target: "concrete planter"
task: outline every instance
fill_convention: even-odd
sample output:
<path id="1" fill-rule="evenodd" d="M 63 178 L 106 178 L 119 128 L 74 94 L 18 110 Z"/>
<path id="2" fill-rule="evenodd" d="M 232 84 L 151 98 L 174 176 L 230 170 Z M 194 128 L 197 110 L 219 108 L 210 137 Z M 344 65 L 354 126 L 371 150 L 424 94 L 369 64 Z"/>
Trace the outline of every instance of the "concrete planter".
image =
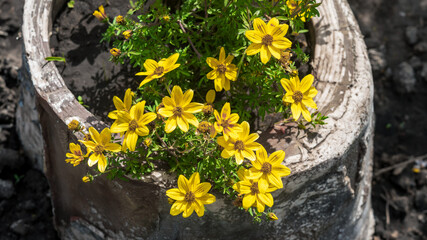
<path id="1" fill-rule="evenodd" d="M 261 139 L 267 149 L 286 150 L 285 162 L 293 174 L 284 179 L 284 188 L 273 193 L 274 208 L 279 220 L 272 223 L 260 225 L 253 224 L 250 218 L 234 207 L 229 200 L 217 195 L 217 202 L 207 206 L 207 212 L 203 218 L 193 216 L 187 219 L 171 217 L 163 183 L 170 180 L 166 174 L 155 173 L 145 181 L 112 181 L 100 177 L 94 182 L 89 184 L 81 182 L 81 178 L 86 172 L 85 167 L 74 168 L 65 163 L 65 154 L 68 150 L 68 143 L 82 137 L 68 131 L 66 123 L 69 118 L 77 118 L 87 127 L 92 126 L 101 130 L 105 125 L 79 104 L 67 87 L 54 64 L 45 62 L 44 58 L 50 56 L 49 35 L 53 19 L 66 1 L 62 0 L 25 0 L 23 35 L 24 42 L 21 99 L 17 114 L 18 131 L 29 156 L 33 157 L 35 165 L 44 170 L 51 187 L 56 226 L 62 238 L 69 239 L 285 239 L 368 239 L 373 231 L 373 218 L 370 201 L 373 151 L 373 86 L 371 70 L 364 41 L 347 0 L 328 0 L 323 2 L 319 9 L 321 17 L 312 20 L 315 46 L 313 66 L 318 82 L 319 95 L 315 98 L 321 112 L 329 115 L 328 124 L 313 133 L 297 133 L 285 134 L 273 131 L 262 132 Z"/>

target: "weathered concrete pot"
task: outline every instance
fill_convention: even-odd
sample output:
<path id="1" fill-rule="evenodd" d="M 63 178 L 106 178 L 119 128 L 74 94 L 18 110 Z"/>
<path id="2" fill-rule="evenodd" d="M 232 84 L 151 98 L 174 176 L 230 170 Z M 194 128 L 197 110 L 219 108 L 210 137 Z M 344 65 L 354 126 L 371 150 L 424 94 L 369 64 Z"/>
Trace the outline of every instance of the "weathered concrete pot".
<path id="1" fill-rule="evenodd" d="M 18 109 L 18 131 L 29 154 L 33 156 L 37 165 L 43 166 L 51 187 L 56 226 L 62 238 L 70 239 L 274 239 L 368 239 L 373 231 L 373 219 L 370 200 L 373 144 L 373 85 L 370 65 L 362 35 L 347 2 L 343 0 L 328 0 L 323 2 L 319 9 L 321 17 L 313 20 L 315 48 L 313 66 L 318 82 L 319 95 L 315 98 L 321 112 L 328 114 L 327 125 L 312 133 L 303 132 L 288 134 L 272 131 L 262 133 L 263 144 L 270 150 L 284 149 L 286 153 L 285 163 L 292 169 L 292 175 L 284 179 L 284 189 L 276 191 L 273 195 L 275 200 L 274 210 L 279 220 L 272 223 L 260 225 L 253 224 L 250 217 L 234 207 L 229 200 L 217 194 L 217 202 L 208 206 L 204 218 L 198 218 L 195 214 L 187 219 L 170 216 L 168 203 L 162 183 L 168 180 L 166 175 L 154 175 L 145 182 L 132 180 L 128 181 L 110 181 L 102 177 L 91 183 L 82 183 L 81 178 L 87 171 L 88 166 L 71 167 L 65 163 L 65 154 L 68 150 L 68 143 L 83 137 L 67 131 L 66 120 L 77 117 L 86 127 L 93 126 L 100 129 L 105 125 L 78 103 L 65 84 L 54 64 L 45 62 L 44 58 L 51 55 L 48 41 L 52 20 L 65 0 L 26 0 L 24 10 L 23 40 L 24 44 L 21 105 Z"/>

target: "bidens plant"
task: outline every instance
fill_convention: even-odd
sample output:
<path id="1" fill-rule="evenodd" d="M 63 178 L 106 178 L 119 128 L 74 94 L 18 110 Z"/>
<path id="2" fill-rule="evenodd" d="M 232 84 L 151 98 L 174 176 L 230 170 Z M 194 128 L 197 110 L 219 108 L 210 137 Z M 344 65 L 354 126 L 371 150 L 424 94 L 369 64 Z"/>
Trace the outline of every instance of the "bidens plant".
<path id="1" fill-rule="evenodd" d="M 305 32 L 304 23 L 317 14 L 315 0 L 285 1 L 254 1 L 250 0 L 222 1 L 188 0 L 177 6 L 168 6 L 159 1 L 144 7 L 145 1 L 131 2 L 132 7 L 127 14 L 110 19 L 102 6 L 94 14 L 100 21 L 110 24 L 102 39 L 111 45 L 111 60 L 117 63 L 131 64 L 140 70 L 134 78 L 139 84 L 139 89 L 126 89 L 123 100 L 116 96 L 112 100 L 116 109 L 107 115 L 114 121 L 110 128 L 106 128 L 100 133 L 92 127 L 81 142 L 88 149 L 85 155 L 78 144 L 71 143 L 67 161 L 76 166 L 87 158 L 89 167 L 98 163 L 98 172 L 89 173 L 81 179 L 86 183 L 105 173 L 111 178 L 121 178 L 125 176 L 138 179 L 158 168 L 179 174 L 177 187 L 165 191 L 171 205 L 170 214 L 188 217 L 195 211 L 200 218 L 205 212 L 205 205 L 214 203 L 216 198 L 209 190 L 227 195 L 234 200 L 234 205 L 249 212 L 258 222 L 263 218 L 272 221 L 278 219 L 271 209 L 275 203 L 271 193 L 283 187 L 282 178 L 290 174 L 290 169 L 283 165 L 285 151 L 277 151 L 269 155 L 263 146 L 257 142 L 259 135 L 250 130 L 255 115 L 262 118 L 267 114 L 281 112 L 286 123 L 298 120 L 300 128 L 305 128 L 307 124 L 322 125 L 326 117 L 317 112 L 311 114 L 308 108 L 318 109 L 313 99 L 318 94 L 314 86 L 314 76 L 309 74 L 300 81 L 297 67 L 307 63 L 309 56 L 303 51 L 295 37 Z M 83 127 L 74 122 L 69 128 L 73 131 L 84 131 Z M 148 13 L 135 16 L 142 8 L 149 9 Z M 306 124 L 300 117 L 301 113 Z"/>

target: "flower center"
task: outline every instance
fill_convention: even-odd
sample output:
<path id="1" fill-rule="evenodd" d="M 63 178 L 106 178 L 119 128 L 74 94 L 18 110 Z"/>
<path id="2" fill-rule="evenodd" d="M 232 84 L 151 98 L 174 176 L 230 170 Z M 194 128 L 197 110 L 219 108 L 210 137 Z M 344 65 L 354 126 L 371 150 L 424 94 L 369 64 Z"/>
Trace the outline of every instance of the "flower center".
<path id="1" fill-rule="evenodd" d="M 272 167 L 272 165 L 270 163 L 266 162 L 264 163 L 263 164 L 261 169 L 261 173 L 262 172 L 266 174 L 271 173 Z"/>
<path id="2" fill-rule="evenodd" d="M 202 121 L 201 123 L 200 121 L 198 128 L 197 128 L 200 132 L 205 133 L 209 131 L 211 127 L 211 126 L 208 122 L 204 121 Z"/>
<path id="3" fill-rule="evenodd" d="M 217 69 L 218 73 L 222 74 L 225 73 L 227 68 L 226 67 L 224 64 L 219 64 L 217 67 Z"/>
<path id="4" fill-rule="evenodd" d="M 94 152 L 97 154 L 102 154 L 102 153 L 104 150 L 104 146 L 100 145 L 98 145 L 94 148 Z"/>
<path id="5" fill-rule="evenodd" d="M 129 131 L 135 131 L 138 127 L 138 125 L 136 121 L 134 120 L 132 120 L 129 124 Z"/>
<path id="6" fill-rule="evenodd" d="M 173 113 L 175 116 L 179 116 L 179 118 L 182 114 L 183 110 L 181 107 L 178 106 L 174 108 Z"/>
<path id="7" fill-rule="evenodd" d="M 220 125 L 224 128 L 226 128 L 230 127 L 230 123 L 229 125 L 228 120 L 223 120 Z"/>
<path id="8" fill-rule="evenodd" d="M 244 150 L 245 146 L 243 142 L 244 141 L 238 140 L 237 140 L 234 145 L 235 150 Z"/>
<path id="9" fill-rule="evenodd" d="M 266 45 L 267 46 L 271 45 L 273 41 L 273 37 L 270 35 L 269 34 L 265 35 L 262 39 L 262 44 Z"/>
<path id="10" fill-rule="evenodd" d="M 252 194 L 259 194 L 258 183 L 259 182 L 255 182 L 251 185 L 250 189 Z"/>
<path id="11" fill-rule="evenodd" d="M 195 194 L 192 192 L 190 191 L 186 193 L 185 198 L 184 200 L 189 203 L 191 203 L 195 201 Z"/>
<path id="12" fill-rule="evenodd" d="M 160 66 L 156 68 L 154 72 L 154 75 L 159 75 L 163 74 L 164 70 L 164 67 Z"/>
<path id="13" fill-rule="evenodd" d="M 207 104 L 203 107 L 202 112 L 206 115 L 211 115 L 214 109 L 212 105 L 211 104 Z"/>
<path id="14" fill-rule="evenodd" d="M 295 91 L 292 97 L 295 102 L 297 103 L 301 102 L 303 98 L 303 94 L 299 91 Z"/>

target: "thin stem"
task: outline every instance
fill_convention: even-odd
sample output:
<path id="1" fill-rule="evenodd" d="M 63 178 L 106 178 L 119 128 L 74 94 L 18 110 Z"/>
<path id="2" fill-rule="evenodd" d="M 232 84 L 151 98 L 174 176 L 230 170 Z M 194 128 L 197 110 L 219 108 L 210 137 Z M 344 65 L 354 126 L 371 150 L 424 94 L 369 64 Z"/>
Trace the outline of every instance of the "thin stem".
<path id="1" fill-rule="evenodd" d="M 188 41 L 190 44 L 192 48 L 195 52 L 199 60 L 200 60 L 202 56 L 198 51 L 192 41 L 189 35 L 187 37 Z M 179 20 L 177 21 L 181 29 L 185 34 L 187 33 L 181 21 L 182 20 Z"/>

